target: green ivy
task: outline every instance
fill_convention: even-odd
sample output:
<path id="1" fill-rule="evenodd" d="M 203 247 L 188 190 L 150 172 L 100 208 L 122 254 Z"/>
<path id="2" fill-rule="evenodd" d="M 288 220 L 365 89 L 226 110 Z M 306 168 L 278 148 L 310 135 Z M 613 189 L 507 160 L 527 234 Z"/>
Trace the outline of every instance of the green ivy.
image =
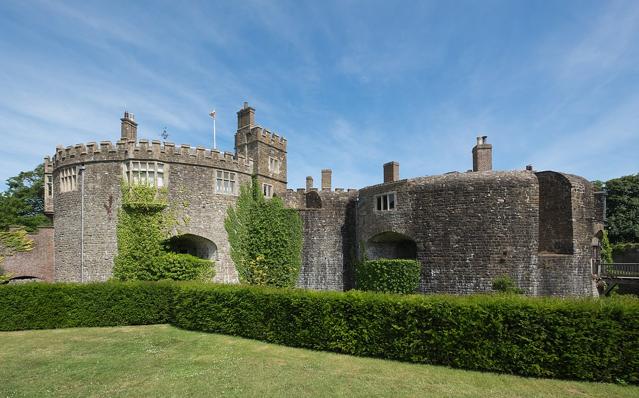
<path id="1" fill-rule="evenodd" d="M 376 260 L 364 260 L 356 266 L 356 287 L 360 290 L 373 291 L 389 293 L 393 293 L 408 294 L 416 292 L 419 285 L 421 267 L 419 262 L 415 260 L 403 259 L 378 259 Z"/>
<path id="2" fill-rule="evenodd" d="M 154 187 L 143 185 L 130 186 L 123 183 L 122 190 L 123 204 L 118 216 L 117 236 L 118 246 L 118 253 L 114 260 L 113 277 L 119 280 L 148 280 L 152 281 L 165 279 L 182 280 L 198 279 L 203 280 L 211 280 L 214 274 L 212 261 L 200 259 L 190 255 L 166 252 L 165 242 L 177 225 L 177 219 L 174 209 L 169 208 L 166 188 L 157 189 Z"/>
<path id="3" fill-rule="evenodd" d="M 601 242 L 601 255 L 600 255 L 602 263 L 613 263 L 613 256 L 612 258 L 613 249 L 610 243 L 607 230 L 604 230 Z"/>
<path id="4" fill-rule="evenodd" d="M 241 282 L 247 284 L 276 286 L 281 287 L 294 286 L 298 278 L 301 265 L 302 233 L 302 226 L 301 219 L 296 210 L 285 208 L 281 199 L 276 197 L 266 201 L 259 189 L 257 181 L 254 177 L 251 185 L 243 185 L 236 206 L 228 209 L 225 225 L 231 249 L 230 254 L 235 264 Z"/>

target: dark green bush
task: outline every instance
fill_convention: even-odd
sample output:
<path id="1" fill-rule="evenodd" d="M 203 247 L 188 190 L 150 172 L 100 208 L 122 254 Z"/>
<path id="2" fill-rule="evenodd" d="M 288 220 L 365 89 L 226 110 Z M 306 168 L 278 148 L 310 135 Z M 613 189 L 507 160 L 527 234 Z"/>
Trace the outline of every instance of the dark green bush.
<path id="1" fill-rule="evenodd" d="M 356 287 L 360 290 L 393 293 L 409 294 L 415 292 L 419 285 L 421 267 L 419 262 L 415 260 L 401 259 L 379 259 L 375 260 L 366 260 L 360 263 L 356 267 Z"/>
<path id="2" fill-rule="evenodd" d="M 192 255 L 168 252 L 159 258 L 156 275 L 165 279 L 169 279 L 178 281 L 191 280 L 209 281 L 213 278 L 215 274 L 213 266 L 213 261 L 199 258 Z"/>
<path id="3" fill-rule="evenodd" d="M 467 297 L 409 295 L 399 296 L 352 291 L 347 293 L 318 292 L 250 287 L 185 284 L 176 292 L 175 325 L 188 329 L 234 335 L 291 346 L 469 369 L 509 373 L 528 376 L 639 383 L 639 300 L 589 300 L 488 295 Z"/>
<path id="4" fill-rule="evenodd" d="M 510 276 L 504 276 L 498 277 L 494 279 L 492 285 L 492 289 L 497 292 L 515 294 L 523 294 L 523 290 L 517 287 L 515 283 Z"/>
<path id="5" fill-rule="evenodd" d="M 477 370 L 509 373 L 529 376 L 630 383 L 639 384 L 639 299 L 621 296 L 604 300 L 584 299 L 536 298 L 521 296 L 489 295 L 473 296 L 415 295 L 399 296 L 355 291 L 342 293 L 194 283 L 149 282 L 121 283 L 112 282 L 91 284 L 32 284 L 0 286 L 0 330 L 7 330 L 170 323 L 187 329 L 241 336 L 290 346 Z"/>
<path id="6" fill-rule="evenodd" d="M 0 330 L 18 330 L 81 327 L 153 324 L 169 322 L 171 318 L 173 289 L 176 285 L 169 283 L 132 282 L 124 283 L 111 282 L 107 283 L 75 284 L 62 284 L 34 283 L 0 286 Z"/>

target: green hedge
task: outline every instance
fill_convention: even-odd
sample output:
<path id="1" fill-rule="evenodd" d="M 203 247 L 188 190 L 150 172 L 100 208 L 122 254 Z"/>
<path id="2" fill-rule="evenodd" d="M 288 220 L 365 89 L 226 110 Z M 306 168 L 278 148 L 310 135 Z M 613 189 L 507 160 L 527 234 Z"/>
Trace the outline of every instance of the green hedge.
<path id="1" fill-rule="evenodd" d="M 176 285 L 166 282 L 157 283 L 145 282 L 107 282 L 109 283 L 67 284 L 30 283 L 0 286 L 0 331 L 36 329 L 153 324 L 171 322 L 173 289 Z"/>
<path id="2" fill-rule="evenodd" d="M 492 295 L 465 297 L 441 296 L 401 296 L 359 292 L 340 293 L 281 290 L 232 286 L 206 286 L 191 284 L 178 289 L 175 305 L 175 325 L 188 329 L 228 334 L 298 347 L 476 370 L 502 372 L 528 376 L 639 383 L 639 302 L 635 299 L 611 300 L 590 300 L 538 298 Z"/>
<path id="3" fill-rule="evenodd" d="M 454 296 L 434 295 L 391 295 L 353 291 L 344 293 L 193 283 L 137 283 L 69 284 L 31 284 L 0 286 L 0 330 L 169 323 L 186 329 L 227 334 L 297 347 L 468 369 L 509 373 L 530 376 L 614 382 L 639 383 L 639 299 L 628 297 L 600 300 L 584 299 L 535 298 L 507 295 Z"/>
<path id="4" fill-rule="evenodd" d="M 415 260 L 401 259 L 378 259 L 376 260 L 367 260 L 360 263 L 356 266 L 356 285 L 358 290 L 373 291 L 378 292 L 408 294 L 413 293 L 418 289 L 421 269 L 419 262 Z"/>

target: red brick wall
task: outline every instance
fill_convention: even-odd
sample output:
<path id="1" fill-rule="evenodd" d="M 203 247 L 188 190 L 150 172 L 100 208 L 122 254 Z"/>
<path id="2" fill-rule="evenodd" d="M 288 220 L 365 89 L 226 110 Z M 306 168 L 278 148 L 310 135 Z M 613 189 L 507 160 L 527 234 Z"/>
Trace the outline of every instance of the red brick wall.
<path id="1" fill-rule="evenodd" d="M 39 229 L 36 233 L 28 235 L 34 242 L 32 251 L 18 253 L 5 259 L 1 266 L 8 273 L 13 274 L 13 277 L 35 277 L 52 283 L 54 279 L 54 239 L 53 228 L 49 227 Z"/>

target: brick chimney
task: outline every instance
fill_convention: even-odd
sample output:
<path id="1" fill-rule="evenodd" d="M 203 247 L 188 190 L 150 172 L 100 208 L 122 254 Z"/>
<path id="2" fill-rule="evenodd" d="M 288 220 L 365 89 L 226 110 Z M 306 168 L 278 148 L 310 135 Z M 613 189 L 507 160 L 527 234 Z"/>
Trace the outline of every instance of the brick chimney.
<path id="1" fill-rule="evenodd" d="M 311 176 L 307 176 L 306 179 L 306 191 L 309 192 L 310 192 L 313 187 L 313 177 Z"/>
<path id="2" fill-rule="evenodd" d="M 237 112 L 238 120 L 238 129 L 249 126 L 247 127 L 252 128 L 255 124 L 255 109 L 249 106 L 247 102 L 244 102 L 243 107 L 240 111 Z"/>
<path id="3" fill-rule="evenodd" d="M 476 146 L 472 148 L 473 160 L 473 172 L 482 171 L 488 171 L 492 170 L 492 145 L 487 143 L 487 136 L 481 136 L 477 138 L 477 142 Z"/>
<path id="4" fill-rule="evenodd" d="M 392 162 L 385 163 L 383 166 L 383 171 L 384 183 L 398 181 L 399 179 L 399 163 L 395 161 L 390 161 Z"/>
<path id="5" fill-rule="evenodd" d="M 330 191 L 331 189 L 332 170 L 330 169 L 323 169 L 321 172 L 321 187 L 322 191 Z"/>
<path id="6" fill-rule="evenodd" d="M 125 111 L 122 119 L 121 117 L 121 139 L 128 141 L 137 141 L 137 124 L 135 120 L 134 114 Z"/>

